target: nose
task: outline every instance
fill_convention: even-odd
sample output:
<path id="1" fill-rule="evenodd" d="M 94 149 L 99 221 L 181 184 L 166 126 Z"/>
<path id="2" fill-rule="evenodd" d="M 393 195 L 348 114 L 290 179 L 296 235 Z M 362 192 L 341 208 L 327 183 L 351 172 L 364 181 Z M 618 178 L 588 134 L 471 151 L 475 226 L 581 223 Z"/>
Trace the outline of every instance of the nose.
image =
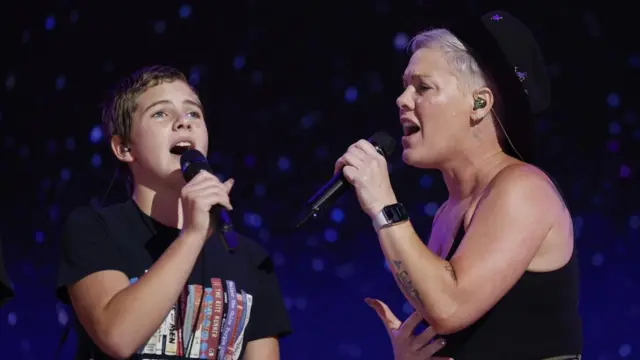
<path id="1" fill-rule="evenodd" d="M 183 130 L 190 130 L 192 129 L 192 125 L 187 116 L 185 115 L 183 116 L 178 116 L 176 120 L 174 121 L 173 128 L 174 131 Z"/>
<path id="2" fill-rule="evenodd" d="M 412 96 L 411 97 L 410 87 L 407 87 L 403 92 L 396 100 L 396 104 L 398 108 L 402 111 L 408 111 L 413 109 L 414 103 Z"/>

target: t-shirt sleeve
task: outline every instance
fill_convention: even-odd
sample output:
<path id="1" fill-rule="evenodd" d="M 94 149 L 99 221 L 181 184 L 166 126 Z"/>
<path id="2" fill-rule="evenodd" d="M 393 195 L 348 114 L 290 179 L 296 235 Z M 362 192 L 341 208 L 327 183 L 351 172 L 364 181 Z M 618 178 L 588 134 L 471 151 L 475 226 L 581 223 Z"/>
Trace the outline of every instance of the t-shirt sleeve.
<path id="1" fill-rule="evenodd" d="M 13 297 L 13 293 L 10 280 L 9 279 L 5 269 L 5 265 L 3 253 L 2 248 L 2 240 L 0 237 L 0 305 L 6 300 Z"/>
<path id="2" fill-rule="evenodd" d="M 264 254 L 257 267 L 257 272 L 259 287 L 252 304 L 252 317 L 250 325 L 247 330 L 247 341 L 271 337 L 281 338 L 290 334 L 292 330 L 290 321 L 272 261 L 268 254 L 262 250 Z"/>
<path id="3" fill-rule="evenodd" d="M 59 299 L 65 303 L 70 303 L 67 291 L 67 286 L 71 285 L 91 274 L 105 270 L 121 270 L 117 246 L 110 237 L 105 223 L 96 210 L 89 208 L 81 208 L 70 213 L 66 221 L 61 237 L 57 288 L 56 292 Z"/>

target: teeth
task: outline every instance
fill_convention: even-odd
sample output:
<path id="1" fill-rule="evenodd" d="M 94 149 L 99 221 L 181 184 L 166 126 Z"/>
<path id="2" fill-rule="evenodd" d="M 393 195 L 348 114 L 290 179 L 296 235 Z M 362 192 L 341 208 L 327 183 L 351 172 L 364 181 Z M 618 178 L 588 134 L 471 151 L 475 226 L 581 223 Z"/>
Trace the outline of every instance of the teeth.
<path id="1" fill-rule="evenodd" d="M 193 145 L 190 142 L 186 141 L 182 141 L 177 143 L 173 146 L 187 147 L 191 147 Z"/>

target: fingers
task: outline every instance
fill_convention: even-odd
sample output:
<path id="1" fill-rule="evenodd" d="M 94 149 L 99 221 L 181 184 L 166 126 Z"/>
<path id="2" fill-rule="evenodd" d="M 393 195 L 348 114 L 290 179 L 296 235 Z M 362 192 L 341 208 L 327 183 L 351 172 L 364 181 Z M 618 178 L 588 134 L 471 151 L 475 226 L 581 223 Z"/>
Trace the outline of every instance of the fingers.
<path id="1" fill-rule="evenodd" d="M 232 178 L 229 179 L 223 183 L 223 184 L 227 191 L 227 194 L 229 194 L 235 183 L 235 180 Z"/>
<path id="2" fill-rule="evenodd" d="M 361 151 L 365 154 L 372 157 L 383 157 L 375 148 L 373 144 L 372 144 L 368 141 L 361 139 L 353 145 L 355 148 Z"/>
<path id="3" fill-rule="evenodd" d="M 343 156 L 339 158 L 335 165 L 334 169 L 334 173 L 338 173 L 343 168 L 347 166 L 352 166 L 358 169 L 362 169 L 364 165 L 371 161 L 370 160 L 371 156 L 380 156 L 371 145 L 371 144 L 364 140 L 360 140 L 360 141 L 350 146 Z M 363 145 L 358 145 L 363 141 L 370 146 L 367 149 L 363 148 Z"/>
<path id="4" fill-rule="evenodd" d="M 444 340 L 445 339 L 439 339 L 418 350 L 417 353 L 418 353 L 420 358 L 439 359 L 451 359 L 447 357 L 430 357 L 444 347 L 446 344 Z"/>
<path id="5" fill-rule="evenodd" d="M 423 345 L 428 343 L 432 341 L 433 338 L 437 335 L 435 331 L 432 327 L 428 327 L 428 328 L 423 331 L 423 332 L 416 336 L 416 342 Z"/>
<path id="6" fill-rule="evenodd" d="M 379 317 L 382 321 L 388 331 L 399 329 L 402 323 L 389 308 L 385 303 L 377 299 L 366 298 L 365 302 L 375 310 Z"/>
<path id="7" fill-rule="evenodd" d="M 193 190 L 187 193 L 184 197 L 192 204 L 193 204 L 201 210 L 208 211 L 213 205 L 220 204 L 228 210 L 232 210 L 232 208 L 228 194 L 226 193 L 226 189 L 218 187 L 210 187 L 197 190 Z"/>
<path id="8" fill-rule="evenodd" d="M 402 325 L 400 329 L 404 336 L 411 335 L 416 328 L 417 326 L 423 319 L 422 317 L 417 311 L 414 311 L 405 321 Z"/>
<path id="9" fill-rule="evenodd" d="M 188 183 L 182 188 L 182 198 L 190 204 L 190 206 L 194 206 L 204 211 L 208 211 L 213 205 L 219 204 L 229 210 L 233 209 L 230 202 L 228 194 L 234 183 L 233 179 L 226 180 L 224 184 L 219 181 L 215 175 L 205 171 L 203 171 L 198 174 Z"/>

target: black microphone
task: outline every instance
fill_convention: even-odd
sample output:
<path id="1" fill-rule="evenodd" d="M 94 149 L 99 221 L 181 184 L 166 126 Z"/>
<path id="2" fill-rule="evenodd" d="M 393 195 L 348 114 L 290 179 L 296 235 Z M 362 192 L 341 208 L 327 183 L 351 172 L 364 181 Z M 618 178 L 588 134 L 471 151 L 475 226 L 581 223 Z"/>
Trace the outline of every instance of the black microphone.
<path id="1" fill-rule="evenodd" d="M 300 227 L 311 218 L 317 218 L 343 194 L 351 188 L 351 184 L 345 179 L 343 173 L 340 171 L 332 177 L 332 179 L 327 183 L 310 198 L 299 215 L 296 220 L 296 227 Z M 368 141 L 374 146 L 378 153 L 387 158 L 393 153 L 396 142 L 390 135 L 384 132 L 376 132 Z"/>
<path id="2" fill-rule="evenodd" d="M 182 174 L 186 182 L 191 181 L 196 175 L 202 171 L 206 171 L 212 174 L 214 173 L 206 158 L 202 153 L 194 149 L 190 149 L 181 154 L 180 161 Z M 222 205 L 218 204 L 211 207 L 210 211 L 211 217 L 211 225 L 220 229 L 223 235 L 223 244 L 228 251 L 235 249 L 237 242 L 234 236 L 225 237 L 224 234 L 232 230 L 233 226 L 229 215 L 225 208 Z"/>

